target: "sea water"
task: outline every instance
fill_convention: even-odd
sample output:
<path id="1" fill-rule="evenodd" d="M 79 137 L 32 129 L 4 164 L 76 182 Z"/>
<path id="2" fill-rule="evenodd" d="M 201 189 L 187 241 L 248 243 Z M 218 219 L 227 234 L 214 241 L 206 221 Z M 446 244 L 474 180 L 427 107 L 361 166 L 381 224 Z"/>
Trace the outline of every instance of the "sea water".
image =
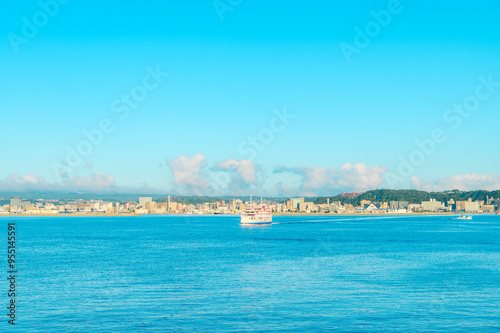
<path id="1" fill-rule="evenodd" d="M 492 215 L 475 216 L 472 221 L 453 220 L 448 216 L 389 216 L 385 217 L 355 216 L 274 216 L 272 226 L 252 227 L 239 226 L 239 216 L 172 216 L 133 217 L 38 217 L 0 218 L 0 225 L 7 248 L 7 222 L 16 222 L 17 260 L 16 326 L 7 325 L 7 281 L 3 279 L 0 301 L 5 314 L 0 325 L 2 332 L 320 332 L 500 332 L 500 217 Z"/>

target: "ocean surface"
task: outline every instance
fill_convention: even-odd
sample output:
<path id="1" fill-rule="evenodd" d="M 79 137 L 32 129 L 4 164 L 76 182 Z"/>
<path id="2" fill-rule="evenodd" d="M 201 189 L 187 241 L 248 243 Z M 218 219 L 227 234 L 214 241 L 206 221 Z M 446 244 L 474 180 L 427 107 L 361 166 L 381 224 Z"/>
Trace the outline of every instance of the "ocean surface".
<path id="1" fill-rule="evenodd" d="M 470 221 L 452 220 L 449 216 L 395 217 L 360 217 L 274 216 L 274 225 L 263 227 L 241 227 L 238 216 L 193 216 L 0 218 L 0 237 L 7 248 L 7 222 L 16 222 L 18 259 L 17 268 L 16 327 L 7 324 L 7 281 L 0 282 L 0 304 L 3 311 L 0 332 L 500 332 L 500 216 L 481 215 Z"/>

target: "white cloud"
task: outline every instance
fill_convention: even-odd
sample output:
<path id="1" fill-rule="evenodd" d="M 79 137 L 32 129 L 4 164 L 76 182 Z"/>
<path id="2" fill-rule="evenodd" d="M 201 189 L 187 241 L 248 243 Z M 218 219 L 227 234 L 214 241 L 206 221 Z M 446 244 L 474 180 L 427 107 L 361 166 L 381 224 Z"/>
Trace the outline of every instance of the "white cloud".
<path id="1" fill-rule="evenodd" d="M 412 185 L 417 189 L 432 192 L 438 192 L 457 189 L 463 191 L 480 190 L 478 189 L 492 191 L 500 189 L 500 176 L 495 174 L 479 174 L 471 173 L 473 174 L 456 175 L 452 175 L 445 178 L 439 179 L 432 182 L 428 180 L 421 180 L 415 176 L 411 178 Z"/>
<path id="2" fill-rule="evenodd" d="M 65 180 L 63 185 L 67 188 L 72 188 L 79 189 L 79 191 L 94 192 L 114 190 L 119 189 L 116 185 L 114 177 L 111 175 L 106 175 L 102 172 L 98 172 L 94 174 L 87 177 L 78 177 L 70 178 Z"/>
<path id="3" fill-rule="evenodd" d="M 238 161 L 231 159 L 221 162 L 217 163 L 217 168 L 220 170 L 224 170 L 228 171 L 235 170 L 240 178 L 246 183 L 251 184 L 257 184 L 256 171 L 256 167 L 254 162 L 250 160 L 242 160 Z"/>
<path id="4" fill-rule="evenodd" d="M 249 160 L 240 160 L 240 161 L 229 159 L 228 160 L 216 163 L 214 170 L 226 172 L 229 176 L 229 180 L 225 189 L 227 193 L 231 194 L 240 195 L 247 195 L 249 190 L 259 183 L 257 177 L 256 170 L 256 166 L 254 162 Z"/>
<path id="5" fill-rule="evenodd" d="M 182 155 L 175 159 L 167 162 L 173 174 L 173 180 L 174 184 L 177 188 L 177 190 L 185 194 L 205 195 L 205 189 L 208 183 L 207 180 L 202 178 L 205 168 L 207 164 L 205 155 L 198 154 L 190 158 L 184 155 Z"/>
<path id="6" fill-rule="evenodd" d="M 15 172 L 0 182 L 0 190 L 3 191 L 19 192 L 38 191 L 49 191 L 58 186 L 47 183 L 43 177 L 38 177 L 34 174 L 30 174 L 21 176 Z"/>
<path id="7" fill-rule="evenodd" d="M 334 195 L 340 192 L 349 191 L 363 192 L 381 187 L 385 181 L 384 174 L 388 171 L 382 166 L 368 166 L 362 163 L 352 164 L 348 163 L 338 168 L 302 166 L 296 167 L 280 167 L 267 171 L 250 160 L 237 160 L 229 159 L 215 163 L 210 169 L 204 154 L 198 154 L 191 157 L 183 155 L 166 162 L 172 172 L 174 188 L 173 192 L 186 195 L 246 195 L 254 193 L 284 196 L 305 196 Z M 144 184 L 140 187 L 118 186 L 114 177 L 100 172 L 94 173 L 90 164 L 87 176 L 64 176 L 62 183 L 48 183 L 45 178 L 33 174 L 19 175 L 15 173 L 0 181 L 0 192 L 25 192 L 58 191 L 84 193 L 163 193 L 167 191 L 152 188 Z M 489 190 L 500 190 L 500 176 L 495 174 L 473 174 L 455 175 L 432 181 L 411 177 L 411 184 L 417 189 L 431 192 L 457 189 L 463 191 L 480 189 Z"/>
<path id="8" fill-rule="evenodd" d="M 415 189 L 428 192 L 435 192 L 434 185 L 432 184 L 427 180 L 420 180 L 418 177 L 414 176 L 410 179 L 411 184 L 415 187 Z"/>
<path id="9" fill-rule="evenodd" d="M 374 166 L 370 167 L 362 163 L 353 164 L 347 163 L 339 168 L 315 167 L 303 166 L 292 168 L 282 167 L 275 170 L 277 173 L 287 172 L 298 175 L 302 178 L 301 184 L 296 191 L 299 194 L 308 196 L 325 195 L 332 195 L 339 192 L 348 191 L 365 191 L 376 188 L 386 181 L 383 175 L 387 171 L 385 167 Z"/>
<path id="10" fill-rule="evenodd" d="M 78 176 L 64 178 L 63 183 L 48 183 L 44 177 L 39 177 L 33 174 L 21 176 L 15 173 L 0 181 L 0 191 L 7 192 L 39 192 L 43 191 L 52 192 L 57 192 L 61 191 L 66 192 L 89 193 L 162 193 L 157 189 L 151 188 L 145 185 L 138 188 L 132 187 L 123 187 L 117 186 L 113 175 L 106 175 L 101 172 L 97 172 L 86 177 Z"/>
<path id="11" fill-rule="evenodd" d="M 275 187 L 277 191 L 277 196 L 282 197 L 289 197 L 294 195 L 292 191 L 290 190 L 288 186 L 280 182 L 276 184 Z"/>

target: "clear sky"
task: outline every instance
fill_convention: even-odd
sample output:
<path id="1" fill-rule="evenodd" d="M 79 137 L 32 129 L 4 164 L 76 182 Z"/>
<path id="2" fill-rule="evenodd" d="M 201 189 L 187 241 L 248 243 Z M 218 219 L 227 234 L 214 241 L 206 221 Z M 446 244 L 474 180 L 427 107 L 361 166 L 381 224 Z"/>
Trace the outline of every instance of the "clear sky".
<path id="1" fill-rule="evenodd" d="M 8 1 L 3 8 L 0 23 L 0 84 L 1 136 L 0 190 L 23 190 L 130 191 L 192 194 L 321 195 L 375 188 L 417 188 L 426 190 L 500 188 L 499 120 L 500 102 L 500 3 L 480 0 L 471 2 L 413 0 L 389 1 L 281 1 L 273 3 L 259 0 L 181 1 L 40 1 Z M 96 129 L 104 135 L 94 133 L 92 146 L 82 132 Z M 428 143 L 420 149 L 415 140 Z"/>

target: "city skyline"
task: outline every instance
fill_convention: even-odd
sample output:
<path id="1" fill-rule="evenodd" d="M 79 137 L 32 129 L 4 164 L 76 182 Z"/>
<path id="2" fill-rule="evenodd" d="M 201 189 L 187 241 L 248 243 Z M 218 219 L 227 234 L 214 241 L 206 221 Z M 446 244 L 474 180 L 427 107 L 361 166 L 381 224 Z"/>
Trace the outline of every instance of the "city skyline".
<path id="1" fill-rule="evenodd" d="M 500 49 L 495 4 L 456 7 L 451 1 L 436 3 L 428 1 L 376 1 L 333 4 L 322 1 L 312 4 L 289 3 L 285 6 L 256 1 L 226 7 L 209 2 L 202 4 L 192 2 L 120 6 L 113 3 L 94 5 L 70 1 L 43 1 L 10 4 L 0 25 L 1 69 L 4 79 L 0 82 L 4 127 L 0 136 L 7 143 L 1 152 L 5 163 L 0 164 L 0 192 L 52 191 L 156 193 L 194 195 L 215 195 L 316 196 L 384 188 L 434 190 L 500 190 L 500 158 L 496 151 L 497 116 L 500 103 L 500 73 L 496 59 Z"/>
<path id="2" fill-rule="evenodd" d="M 301 197 L 262 200 L 262 197 L 253 201 L 251 195 L 247 201 L 244 197 L 210 200 L 206 198 L 199 198 L 194 201 L 189 198 L 172 197 L 169 195 L 165 198 L 141 197 L 125 200 L 81 199 L 31 199 L 25 200 L 21 197 L 11 197 L 3 207 L 0 203 L 0 215 L 47 215 L 52 216 L 74 214 L 86 215 L 113 214 L 129 214 L 136 215 L 159 214 L 195 214 L 200 215 L 211 214 L 242 214 L 248 209 L 257 207 L 264 208 L 270 213 L 282 213 L 355 214 L 402 214 L 425 213 L 450 213 L 454 212 L 477 213 L 499 213 L 500 205 L 500 198 L 496 197 L 500 191 L 486 193 L 467 193 L 451 192 L 440 195 L 441 201 L 429 193 L 419 198 L 399 191 L 386 192 L 381 195 L 370 191 L 363 197 L 364 193 L 344 193 L 334 198 L 318 198 L 314 199 Z"/>

